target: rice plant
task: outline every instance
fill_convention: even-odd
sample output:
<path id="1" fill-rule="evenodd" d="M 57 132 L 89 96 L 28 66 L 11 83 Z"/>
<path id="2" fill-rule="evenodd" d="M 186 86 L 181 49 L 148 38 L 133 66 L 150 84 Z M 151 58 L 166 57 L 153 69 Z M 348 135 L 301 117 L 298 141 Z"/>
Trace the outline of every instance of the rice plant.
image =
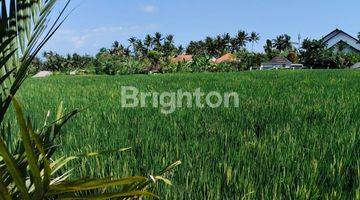
<path id="1" fill-rule="evenodd" d="M 86 152 L 98 151 L 120 147 L 133 147 L 126 153 L 119 153 L 87 159 L 80 158 L 68 164 L 66 169 L 74 169 L 72 177 L 92 176 L 105 177 L 110 174 L 116 176 L 146 175 L 155 173 L 170 160 L 181 160 L 183 165 L 169 175 L 174 187 L 166 187 L 161 184 L 155 191 L 166 199 L 337 199 L 359 199 L 360 139 L 360 71 L 352 70 L 305 70 L 303 71 L 259 71 L 236 73 L 211 73 L 122 76 L 91 76 L 77 77 L 57 76 L 41 79 L 28 79 L 19 94 L 20 99 L 29 103 L 25 108 L 34 119 L 43 120 L 48 108 L 55 109 L 60 102 L 64 100 L 64 108 L 89 107 L 86 111 L 74 118 L 64 129 L 68 134 L 62 136 L 58 143 L 62 146 L 53 158 L 58 158 L 64 155 L 80 155 Z M 223 92 L 236 91 L 240 96 L 240 108 L 181 108 L 169 115 L 162 114 L 159 108 L 150 107 L 129 109 L 121 108 L 120 103 L 121 86 L 134 86 L 143 92 L 184 91 L 192 91 L 200 87 L 204 92 L 215 91 Z M 35 97 L 31 93 L 34 89 L 39 91 Z"/>
<path id="2" fill-rule="evenodd" d="M 158 197 L 148 191 L 158 179 L 170 184 L 170 181 L 161 176 L 179 164 L 179 162 L 170 165 L 157 176 L 142 177 L 138 176 L 131 176 L 124 178 L 113 177 L 68 179 L 72 170 L 59 172 L 67 163 L 80 157 L 88 157 L 113 152 L 105 151 L 84 154 L 77 156 L 62 156 L 57 159 L 53 159 L 53 155 L 59 149 L 54 140 L 60 135 L 62 126 L 73 116 L 80 111 L 76 109 L 63 116 L 61 106 L 53 123 L 45 123 L 41 129 L 33 129 L 35 122 L 25 116 L 22 108 L 15 97 L 17 92 L 24 81 L 32 61 L 41 49 L 66 19 L 65 13 L 70 1 L 67 1 L 64 7 L 53 23 L 49 24 L 48 18 L 57 2 L 56 0 L 0 0 L 0 7 L 0 85 L 1 89 L 0 100 L 0 178 L 0 199 L 106 199 L 119 199 L 140 198 L 146 196 Z M 6 123 L 4 119 L 10 111 L 11 102 L 15 115 L 17 126 L 12 123 Z M 13 135 L 18 131 L 18 136 Z M 123 151 L 128 149 L 119 149 Z"/>

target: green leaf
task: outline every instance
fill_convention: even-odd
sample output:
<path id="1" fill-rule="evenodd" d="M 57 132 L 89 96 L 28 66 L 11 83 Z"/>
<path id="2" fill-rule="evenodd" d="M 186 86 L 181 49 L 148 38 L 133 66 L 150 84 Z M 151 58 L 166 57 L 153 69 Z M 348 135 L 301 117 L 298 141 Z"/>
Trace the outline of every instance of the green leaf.
<path id="1" fill-rule="evenodd" d="M 135 198 L 140 199 L 140 197 L 145 197 L 143 196 L 152 197 L 159 199 L 159 197 L 147 191 L 132 191 L 130 192 L 117 192 L 101 194 L 97 195 L 93 195 L 83 196 L 79 195 L 79 197 L 73 196 L 69 197 L 63 196 L 60 197 L 64 200 L 74 200 L 78 199 L 95 200 L 100 200 L 111 199 L 118 198 L 116 199 L 129 198 Z"/>
<path id="2" fill-rule="evenodd" d="M 38 160 L 33 150 L 33 147 L 30 136 L 30 133 L 26 124 L 25 118 L 22 109 L 20 105 L 14 97 L 13 96 L 12 100 L 16 116 L 19 126 L 20 130 L 20 134 L 23 144 L 25 150 L 26 156 L 33 179 L 34 177 L 35 191 L 35 198 L 37 199 L 41 198 L 44 192 L 40 170 L 38 166 Z"/>
<path id="3" fill-rule="evenodd" d="M 44 163 L 44 168 L 43 183 L 43 187 L 44 191 L 47 191 L 49 188 L 50 183 L 51 173 L 50 163 L 45 152 L 44 148 L 43 148 L 41 140 L 38 135 L 34 132 L 32 127 L 30 121 L 28 122 L 29 126 L 28 128 L 32 138 L 34 139 L 36 148 L 37 148 L 41 155 Z"/>
<path id="4" fill-rule="evenodd" d="M 4 138 L 0 138 L 0 154 L 3 160 L 7 167 L 8 172 L 9 172 L 13 179 L 15 184 L 16 184 L 17 188 L 21 194 L 22 198 L 26 200 L 29 200 L 30 198 L 28 195 L 28 191 L 26 186 L 24 177 L 23 177 L 21 172 L 16 164 L 15 165 L 14 157 L 12 157 L 3 139 Z"/>
<path id="5" fill-rule="evenodd" d="M 117 179 L 108 178 L 96 179 L 85 180 L 81 179 L 76 181 L 72 181 L 72 182 L 55 185 L 50 186 L 50 194 L 57 194 L 74 192 L 85 191 L 89 190 L 105 188 L 110 187 L 116 187 L 116 186 L 132 184 L 138 182 L 142 182 L 148 180 L 144 177 L 140 177 L 139 176 L 135 177 L 132 177 Z"/>
<path id="6" fill-rule="evenodd" d="M 12 199 L 9 192 L 7 187 L 5 186 L 3 182 L 2 177 L 0 177 L 0 199 L 9 200 L 11 200 Z"/>
<path id="7" fill-rule="evenodd" d="M 105 155 L 117 152 L 122 152 L 130 150 L 132 148 L 122 148 L 120 149 L 110 150 L 97 152 L 93 152 L 79 155 L 76 157 L 93 157 L 101 155 Z"/>

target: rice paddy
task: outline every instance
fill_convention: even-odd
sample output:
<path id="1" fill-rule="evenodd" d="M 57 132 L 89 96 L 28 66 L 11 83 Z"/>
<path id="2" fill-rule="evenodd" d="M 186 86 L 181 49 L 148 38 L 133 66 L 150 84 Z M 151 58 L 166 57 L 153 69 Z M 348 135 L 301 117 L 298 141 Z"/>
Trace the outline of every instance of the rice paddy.
<path id="1" fill-rule="evenodd" d="M 360 199 L 359 177 L 360 169 L 360 71 L 342 70 L 274 71 L 263 72 L 217 73 L 117 76 L 87 76 L 81 77 L 57 76 L 41 79 L 30 79 L 26 81 L 18 96 L 29 115 L 35 118 L 38 123 L 42 124 L 48 110 L 55 111 L 62 100 L 68 111 L 74 108 L 88 108 L 67 124 L 63 136 L 59 142 L 61 146 L 59 155 L 76 155 L 88 152 L 108 150 L 126 147 L 132 147 L 130 151 L 74 161 L 67 169 L 74 169 L 74 175 L 99 176 L 111 175 L 124 177 L 130 175 L 149 175 L 155 173 L 174 161 L 179 160 L 183 162 L 169 177 L 174 185 L 170 187 L 159 186 L 156 192 L 164 199 L 313 199 L 321 198 L 330 199 Z M 181 108 L 169 115 L 162 114 L 159 109 L 151 107 L 130 109 L 120 108 L 120 86 L 133 86 L 149 92 L 175 91 L 179 89 L 191 92 L 200 87 L 203 91 L 238 92 L 240 99 L 240 108 Z"/>

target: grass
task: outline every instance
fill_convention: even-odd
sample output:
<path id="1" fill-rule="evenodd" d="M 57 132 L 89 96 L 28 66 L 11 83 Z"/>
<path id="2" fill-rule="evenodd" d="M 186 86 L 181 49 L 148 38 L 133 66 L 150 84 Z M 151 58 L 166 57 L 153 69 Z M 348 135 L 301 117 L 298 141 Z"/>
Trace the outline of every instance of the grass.
<path id="1" fill-rule="evenodd" d="M 59 143 L 62 147 L 61 154 L 72 155 L 88 152 L 126 147 L 132 147 L 131 151 L 75 162 L 68 168 L 74 168 L 77 175 L 100 176 L 110 174 L 115 176 L 136 175 L 147 175 L 159 170 L 173 161 L 180 159 L 183 163 L 171 176 L 174 186 L 170 188 L 159 187 L 158 195 L 168 199 L 276 199 L 283 198 L 306 199 L 327 198 L 360 199 L 359 177 L 360 171 L 360 71 L 340 70 L 312 71 L 273 71 L 265 72 L 181 74 L 142 76 L 114 76 L 78 77 L 59 76 L 42 79 L 29 79 L 24 85 L 19 95 L 29 114 L 41 122 L 44 118 L 48 109 L 54 110 L 62 100 L 68 109 L 91 106 L 88 110 L 76 117 L 66 128 L 66 134 Z M 235 91 L 240 94 L 240 108 L 203 109 L 191 108 L 179 109 L 171 115 L 162 115 L 158 109 L 152 108 L 122 109 L 120 105 L 120 89 L 122 85 L 139 87 L 141 91 L 175 91 L 179 89 L 191 92 L 200 87 L 204 91 L 214 90 L 224 92 Z"/>

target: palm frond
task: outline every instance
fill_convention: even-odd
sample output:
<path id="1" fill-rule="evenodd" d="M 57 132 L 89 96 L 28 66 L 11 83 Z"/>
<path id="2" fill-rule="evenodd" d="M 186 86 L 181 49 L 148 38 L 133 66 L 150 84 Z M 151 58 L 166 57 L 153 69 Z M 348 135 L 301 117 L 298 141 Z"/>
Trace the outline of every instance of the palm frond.
<path id="1" fill-rule="evenodd" d="M 63 9 L 51 26 L 49 24 L 49 17 L 57 0 L 0 0 L 1 11 L 0 18 L 0 78 L 2 81 L 0 84 L 2 101 L 1 105 L 0 122 L 2 121 L 6 112 L 10 105 L 11 101 L 10 96 L 14 96 L 22 83 L 26 77 L 29 66 L 32 61 L 44 45 L 51 37 L 61 25 L 66 18 L 67 17 L 63 15 L 71 0 L 68 0 Z"/>

